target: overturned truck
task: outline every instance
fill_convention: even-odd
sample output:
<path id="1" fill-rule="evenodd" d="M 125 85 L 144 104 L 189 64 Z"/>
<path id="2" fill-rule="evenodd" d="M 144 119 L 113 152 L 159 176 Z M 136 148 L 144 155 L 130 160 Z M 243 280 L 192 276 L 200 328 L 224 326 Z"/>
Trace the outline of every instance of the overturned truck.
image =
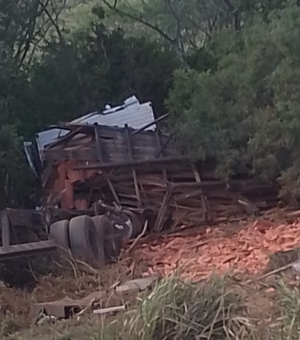
<path id="1" fill-rule="evenodd" d="M 7 209 L 2 212 L 2 246 L 0 250 L 0 258 L 28 255 L 60 249 L 66 249 L 76 258 L 80 258 L 97 266 L 102 265 L 118 256 L 122 247 L 131 239 L 143 233 L 157 233 L 167 230 L 173 231 L 182 228 L 220 223 L 233 216 L 239 216 L 243 214 L 257 214 L 261 210 L 274 205 L 276 198 L 275 188 L 255 183 L 250 180 L 238 180 L 227 182 L 217 180 L 212 165 L 201 162 L 196 162 L 180 150 L 176 142 L 176 136 L 163 134 L 158 126 L 167 115 L 155 119 L 151 103 L 140 104 L 136 98 L 132 97 L 116 108 L 108 108 L 104 111 L 92 113 L 68 123 L 60 124 L 38 134 L 35 143 L 25 143 L 25 149 L 30 166 L 39 178 L 43 188 L 43 205 L 42 209 L 32 211 Z M 36 242 L 11 244 L 10 239 L 11 229 L 34 224 L 45 229 L 45 238 Z"/>

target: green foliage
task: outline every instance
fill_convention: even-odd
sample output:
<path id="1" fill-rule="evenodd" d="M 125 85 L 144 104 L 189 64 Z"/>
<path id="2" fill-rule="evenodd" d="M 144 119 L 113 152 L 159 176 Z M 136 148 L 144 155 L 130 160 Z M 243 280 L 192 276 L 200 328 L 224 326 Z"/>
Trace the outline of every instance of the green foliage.
<path id="1" fill-rule="evenodd" d="M 0 210 L 8 206 L 17 208 L 21 206 L 25 207 L 32 208 L 30 203 L 34 202 L 36 193 L 34 191 L 34 179 L 26 165 L 24 155 L 21 151 L 19 138 L 12 127 L 7 125 L 2 125 L 0 129 Z"/>
<path id="2" fill-rule="evenodd" d="M 31 0 L 26 7 L 16 0 L 15 7 L 5 2 L 0 2 L 0 43 L 1 49 L 0 72 L 0 188 L 1 194 L 0 209 L 6 206 L 27 207 L 37 203 L 33 194 L 38 188 L 31 175 L 22 150 L 20 136 L 31 139 L 38 130 L 59 122 L 69 120 L 89 111 L 103 109 L 105 104 L 119 104 L 129 95 L 135 94 L 143 101 L 152 101 L 157 112 L 164 113 L 164 101 L 167 96 L 172 80 L 173 72 L 177 65 L 176 57 L 169 47 L 143 38 L 126 37 L 121 29 L 111 30 L 104 25 L 105 14 L 101 7 L 92 8 L 86 27 L 75 30 L 68 30 L 59 18 L 64 1 L 51 0 L 47 2 Z M 46 3 L 50 6 L 45 8 Z"/>
<path id="3" fill-rule="evenodd" d="M 148 294 L 141 299 L 137 309 L 126 316 L 124 324 L 127 325 L 123 328 L 129 330 L 127 337 L 133 339 L 149 340 L 156 339 L 178 339 L 182 340 L 195 339 L 225 339 L 230 333 L 234 339 L 235 330 L 233 326 L 235 322 L 238 327 L 243 328 L 243 323 L 240 317 L 243 310 L 243 304 L 239 296 L 228 289 L 229 285 L 226 277 L 222 278 L 213 277 L 197 287 L 183 282 L 176 278 L 170 278 L 163 280 L 156 285 L 150 295 Z M 250 326 L 248 330 L 250 333 Z"/>
<path id="4" fill-rule="evenodd" d="M 166 47 L 142 38 L 124 37 L 122 30 L 108 31 L 102 23 L 93 23 L 91 34 L 83 31 L 75 33 L 67 44 L 54 42 L 45 49 L 43 58 L 39 59 L 32 67 L 30 71 L 30 87 L 33 95 L 39 94 L 32 99 L 32 111 L 30 118 L 34 124 L 34 128 L 40 127 L 63 120 L 68 120 L 88 111 L 103 109 L 106 103 L 115 104 L 122 102 L 129 95 L 136 94 L 141 101 L 151 100 L 158 114 L 164 112 L 164 102 L 171 84 L 173 72 L 177 64 L 174 54 Z"/>
<path id="5" fill-rule="evenodd" d="M 284 282 L 280 282 L 279 286 L 280 292 L 280 299 L 279 301 L 281 309 L 282 316 L 281 317 L 282 325 L 281 334 L 282 338 L 287 339 L 293 340 L 299 339 L 300 317 L 299 319 L 300 305 L 300 298 L 298 289 L 288 287 Z"/>
<path id="6" fill-rule="evenodd" d="M 300 47 L 296 38 L 300 33 L 299 7 L 290 3 L 285 9 L 271 12 L 266 23 L 263 18 L 257 18 L 253 24 L 246 27 L 239 34 L 230 30 L 224 30 L 215 36 L 213 52 L 216 60 L 216 68 L 205 72 L 189 71 L 176 71 L 174 87 L 167 102 L 173 117 L 173 129 L 180 129 L 180 138 L 184 147 L 191 148 L 196 156 L 205 159 L 213 159 L 217 161 L 220 175 L 227 177 L 243 175 L 254 175 L 273 182 L 279 177 L 283 187 L 281 194 L 292 202 L 299 198 L 299 145 L 299 130 L 300 126 L 299 111 Z"/>
<path id="7" fill-rule="evenodd" d="M 117 25 L 121 27 L 125 27 L 129 34 L 136 35 L 148 36 L 152 39 L 156 39 L 170 45 L 177 54 L 183 66 L 192 68 L 196 65 L 191 62 L 190 56 L 196 54 L 211 41 L 215 32 L 219 32 L 225 29 L 230 28 L 236 31 L 241 31 L 247 24 L 252 22 L 256 16 L 268 21 L 268 14 L 273 10 L 285 7 L 289 0 L 177 0 L 121 0 L 117 1 L 113 0 L 102 0 L 102 3 L 110 10 L 109 14 L 116 17 Z"/>
<path id="8" fill-rule="evenodd" d="M 278 179 L 282 185 L 282 196 L 294 203 L 300 199 L 299 144 L 299 94 L 300 80 L 299 58 L 300 46 L 298 40 L 300 25 L 298 1 L 258 0 L 209 0 L 117 1 L 103 0 L 99 3 L 93 0 L 31 0 L 25 3 L 18 0 L 10 2 L 0 0 L 0 121 L 1 125 L 0 140 L 1 206 L 34 203 L 33 180 L 26 171 L 27 167 L 18 136 L 33 138 L 36 131 L 61 121 L 65 121 L 92 110 L 101 110 L 105 104 L 117 104 L 130 95 L 135 94 L 143 101 L 151 100 L 158 115 L 164 113 L 166 100 L 172 116 L 171 129 L 178 130 L 183 149 L 191 150 L 196 158 L 211 159 L 217 162 L 219 174 L 225 177 L 244 175 L 255 176 L 271 182 Z"/>

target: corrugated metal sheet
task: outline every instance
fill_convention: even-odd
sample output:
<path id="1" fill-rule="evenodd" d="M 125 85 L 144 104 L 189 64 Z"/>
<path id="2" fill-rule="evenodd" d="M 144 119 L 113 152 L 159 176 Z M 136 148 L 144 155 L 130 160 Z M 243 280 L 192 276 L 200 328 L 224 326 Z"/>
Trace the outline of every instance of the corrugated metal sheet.
<path id="1" fill-rule="evenodd" d="M 123 105 L 108 109 L 107 109 L 100 113 L 98 112 L 94 112 L 78 118 L 70 122 L 73 124 L 85 124 L 90 125 L 97 124 L 101 125 L 122 127 L 126 124 L 134 129 L 138 129 L 154 121 L 155 119 L 152 107 L 151 102 L 141 104 L 134 95 L 126 100 Z M 58 138 L 63 136 L 69 132 L 66 130 L 56 128 L 52 128 L 41 132 L 36 135 L 37 144 L 40 155 L 45 146 L 55 142 Z M 156 126 L 155 124 L 145 130 L 155 130 Z"/>
<path id="2" fill-rule="evenodd" d="M 36 136 L 37 146 L 39 151 L 43 150 L 45 146 L 54 142 L 59 138 L 62 137 L 68 133 L 69 133 L 69 130 L 65 130 L 57 128 L 52 128 L 50 129 L 36 134 Z"/>
<path id="3" fill-rule="evenodd" d="M 70 123 L 77 124 L 89 124 L 91 125 L 96 123 L 100 125 L 123 127 L 126 124 L 134 129 L 138 129 L 149 123 L 153 122 L 155 119 L 151 103 L 149 102 L 141 104 L 135 96 L 134 96 L 127 99 L 122 106 L 119 106 L 105 110 L 101 113 L 97 112 L 91 113 L 74 120 Z M 151 126 L 146 130 L 154 130 L 156 126 Z"/>

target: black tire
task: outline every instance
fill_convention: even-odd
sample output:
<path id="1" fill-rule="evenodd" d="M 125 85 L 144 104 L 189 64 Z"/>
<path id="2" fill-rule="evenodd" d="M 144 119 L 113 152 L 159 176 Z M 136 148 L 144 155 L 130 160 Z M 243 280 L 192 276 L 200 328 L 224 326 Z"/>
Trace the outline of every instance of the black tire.
<path id="1" fill-rule="evenodd" d="M 98 237 L 95 225 L 93 221 L 90 216 L 83 215 L 71 219 L 69 227 L 69 233 L 71 250 L 74 258 L 82 260 L 93 265 L 98 266 L 100 258 L 99 259 L 99 254 Z"/>
<path id="2" fill-rule="evenodd" d="M 104 216 L 101 216 L 101 228 L 103 232 L 104 230 L 104 249 L 106 261 L 108 263 L 112 262 L 118 258 L 120 254 L 121 250 L 121 247 L 122 239 L 114 226 L 114 222 L 109 219 L 106 215 L 102 215 Z"/>
<path id="3" fill-rule="evenodd" d="M 112 235 L 107 235 L 105 239 L 105 244 L 104 246 L 106 259 L 107 263 L 109 263 L 113 262 L 118 259 L 119 255 L 120 255 L 122 246 L 121 245 L 121 239 L 119 235 L 115 234 L 110 234 Z"/>
<path id="4" fill-rule="evenodd" d="M 62 220 L 54 223 L 50 226 L 49 232 L 50 238 L 54 240 L 58 246 L 59 250 L 64 250 L 68 251 L 70 249 L 69 230 L 69 221 L 67 220 Z"/>
<path id="5" fill-rule="evenodd" d="M 116 234 L 120 235 L 121 239 L 128 240 L 132 238 L 133 230 L 133 226 L 131 222 L 131 220 L 128 215 L 127 215 L 123 212 L 119 212 L 121 213 L 112 213 L 107 217 L 113 224 L 113 229 Z"/>
<path id="6" fill-rule="evenodd" d="M 132 233 L 131 238 L 135 238 L 141 233 L 143 229 L 143 225 L 142 218 L 136 214 L 131 211 L 127 210 L 123 212 L 128 216 L 131 221 L 132 225 Z"/>
<path id="7" fill-rule="evenodd" d="M 104 266 L 106 262 L 106 259 L 104 247 L 105 227 L 105 221 L 104 217 L 106 216 L 96 216 L 92 217 L 92 221 L 93 221 L 97 232 L 98 238 L 97 236 L 98 241 L 99 259 L 99 266 Z"/>

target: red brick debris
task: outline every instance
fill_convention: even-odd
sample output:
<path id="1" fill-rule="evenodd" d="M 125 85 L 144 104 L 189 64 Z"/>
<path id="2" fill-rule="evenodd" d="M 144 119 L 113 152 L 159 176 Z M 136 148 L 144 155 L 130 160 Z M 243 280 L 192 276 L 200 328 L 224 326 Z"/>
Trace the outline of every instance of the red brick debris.
<path id="1" fill-rule="evenodd" d="M 282 251 L 287 251 L 300 246 L 300 221 L 289 224 L 284 224 L 276 225 L 266 221 L 256 221 L 238 230 L 230 235 L 224 228 L 206 228 L 206 232 L 201 234 L 189 236 L 179 235 L 174 236 L 162 237 L 151 242 L 142 244 L 137 250 L 139 258 L 148 264 L 148 274 L 158 273 L 163 276 L 168 276 L 177 271 L 184 278 L 196 281 L 209 277 L 212 273 L 223 274 L 230 271 L 234 274 L 257 274 L 262 273 L 268 263 L 270 254 Z"/>

